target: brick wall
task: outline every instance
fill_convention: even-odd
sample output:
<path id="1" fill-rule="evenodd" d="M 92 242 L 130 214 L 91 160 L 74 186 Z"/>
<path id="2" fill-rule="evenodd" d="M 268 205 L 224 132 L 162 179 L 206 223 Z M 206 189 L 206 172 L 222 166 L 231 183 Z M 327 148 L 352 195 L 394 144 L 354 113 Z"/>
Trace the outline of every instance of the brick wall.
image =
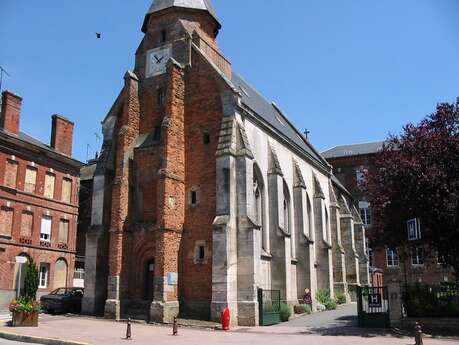
<path id="1" fill-rule="evenodd" d="M 0 208 L 12 210 L 12 226 L 10 236 L 0 236 L 0 290 L 5 292 L 14 290 L 16 286 L 15 277 L 18 268 L 13 263 L 17 255 L 26 254 L 33 258 L 37 265 L 44 263 L 49 264 L 48 286 L 39 290 L 39 294 L 46 293 L 57 287 L 54 283 L 55 264 L 58 259 L 64 259 L 67 265 L 67 273 L 66 278 L 68 287 L 72 285 L 75 255 L 78 208 L 79 179 L 77 169 L 70 168 L 58 162 L 48 159 L 43 155 L 37 155 L 22 148 L 4 146 L 0 154 Z M 51 217 L 52 221 L 50 242 L 40 240 L 41 221 L 44 216 Z M 47 173 L 55 176 L 54 196 L 50 199 L 44 196 L 45 177 Z M 69 203 L 62 201 L 62 184 L 65 178 L 71 182 L 71 194 Z M 69 222 L 67 242 L 59 241 L 59 224 L 62 219 Z M 26 188 L 26 169 L 32 169 L 36 172 L 35 189 Z M 8 162 L 14 162 L 17 166 L 14 185 L 8 171 Z M 7 180 L 11 180 L 7 186 Z"/>

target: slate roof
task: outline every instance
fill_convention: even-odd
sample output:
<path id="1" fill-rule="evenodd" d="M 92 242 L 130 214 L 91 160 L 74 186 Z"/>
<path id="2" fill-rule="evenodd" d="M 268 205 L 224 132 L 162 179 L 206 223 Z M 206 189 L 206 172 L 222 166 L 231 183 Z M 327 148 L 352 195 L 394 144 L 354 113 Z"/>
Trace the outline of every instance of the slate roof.
<path id="1" fill-rule="evenodd" d="M 275 104 L 268 101 L 242 78 L 237 73 L 233 72 L 232 77 L 232 82 L 237 89 L 241 92 L 242 98 L 242 103 L 244 104 L 254 112 L 284 137 L 288 141 L 298 147 L 314 160 L 323 165 L 328 166 L 328 164 L 324 158 L 312 146 L 305 138 L 286 117 L 282 112 Z"/>
<path id="2" fill-rule="evenodd" d="M 81 181 L 85 181 L 92 180 L 94 177 L 97 166 L 97 162 L 94 162 L 94 163 L 83 166 L 80 171 L 80 179 Z"/>
<path id="3" fill-rule="evenodd" d="M 154 0 L 154 1 L 146 15 L 142 30 L 144 33 L 146 30 L 146 26 L 149 16 L 154 13 L 159 12 L 168 8 L 173 7 L 187 8 L 190 9 L 208 11 L 210 15 L 214 18 L 218 25 L 219 30 L 221 26 L 215 10 L 212 5 L 210 0 Z"/>
<path id="4" fill-rule="evenodd" d="M 382 150 L 384 141 L 376 141 L 378 142 L 373 142 L 358 144 L 347 145 L 337 146 L 323 152 L 322 153 L 323 157 L 328 159 L 333 158 L 348 157 L 376 153 Z"/>
<path id="5" fill-rule="evenodd" d="M 8 132 L 0 128 L 0 136 L 4 137 L 7 141 L 17 142 L 17 140 L 24 143 L 32 145 L 40 149 L 45 150 L 45 152 L 49 152 L 55 155 L 54 157 L 58 157 L 73 165 L 81 166 L 83 163 L 69 156 L 63 154 L 57 151 L 53 148 L 51 146 L 47 145 L 40 141 L 22 132 L 20 132 L 16 135 Z"/>

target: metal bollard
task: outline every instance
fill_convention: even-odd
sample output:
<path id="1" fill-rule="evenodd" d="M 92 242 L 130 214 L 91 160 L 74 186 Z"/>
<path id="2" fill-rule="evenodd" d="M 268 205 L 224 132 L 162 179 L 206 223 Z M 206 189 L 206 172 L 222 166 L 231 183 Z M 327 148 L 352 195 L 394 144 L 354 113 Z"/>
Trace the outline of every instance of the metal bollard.
<path id="1" fill-rule="evenodd" d="M 177 336 L 178 334 L 178 326 L 177 317 L 174 317 L 173 324 L 173 336 Z"/>
<path id="2" fill-rule="evenodd" d="M 132 336 L 131 327 L 131 318 L 129 318 L 127 324 L 126 334 L 126 338 L 124 339 L 128 340 L 131 340 Z"/>
<path id="3" fill-rule="evenodd" d="M 421 326 L 418 322 L 416 322 L 415 327 L 415 345 L 423 345 L 423 334 Z"/>

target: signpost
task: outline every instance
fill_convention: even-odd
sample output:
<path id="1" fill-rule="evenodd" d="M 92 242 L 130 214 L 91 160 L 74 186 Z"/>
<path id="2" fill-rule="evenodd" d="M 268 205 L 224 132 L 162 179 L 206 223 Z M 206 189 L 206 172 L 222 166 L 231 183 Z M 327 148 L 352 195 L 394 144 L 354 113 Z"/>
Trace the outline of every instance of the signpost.
<path id="1" fill-rule="evenodd" d="M 15 297 L 19 298 L 20 294 L 21 284 L 22 279 L 21 278 L 22 268 L 22 264 L 28 263 L 27 262 L 27 258 L 22 256 L 16 256 L 15 260 L 19 265 L 18 285 L 17 292 L 17 296 Z"/>

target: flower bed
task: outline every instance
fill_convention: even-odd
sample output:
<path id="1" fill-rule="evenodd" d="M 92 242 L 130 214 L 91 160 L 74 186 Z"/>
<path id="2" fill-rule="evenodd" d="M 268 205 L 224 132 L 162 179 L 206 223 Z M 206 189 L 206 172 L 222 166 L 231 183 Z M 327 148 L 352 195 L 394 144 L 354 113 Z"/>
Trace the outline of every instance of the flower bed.
<path id="1" fill-rule="evenodd" d="M 38 316 L 41 307 L 39 302 L 25 297 L 21 297 L 12 301 L 9 306 L 9 311 L 13 314 L 12 323 L 13 327 L 38 327 Z"/>

